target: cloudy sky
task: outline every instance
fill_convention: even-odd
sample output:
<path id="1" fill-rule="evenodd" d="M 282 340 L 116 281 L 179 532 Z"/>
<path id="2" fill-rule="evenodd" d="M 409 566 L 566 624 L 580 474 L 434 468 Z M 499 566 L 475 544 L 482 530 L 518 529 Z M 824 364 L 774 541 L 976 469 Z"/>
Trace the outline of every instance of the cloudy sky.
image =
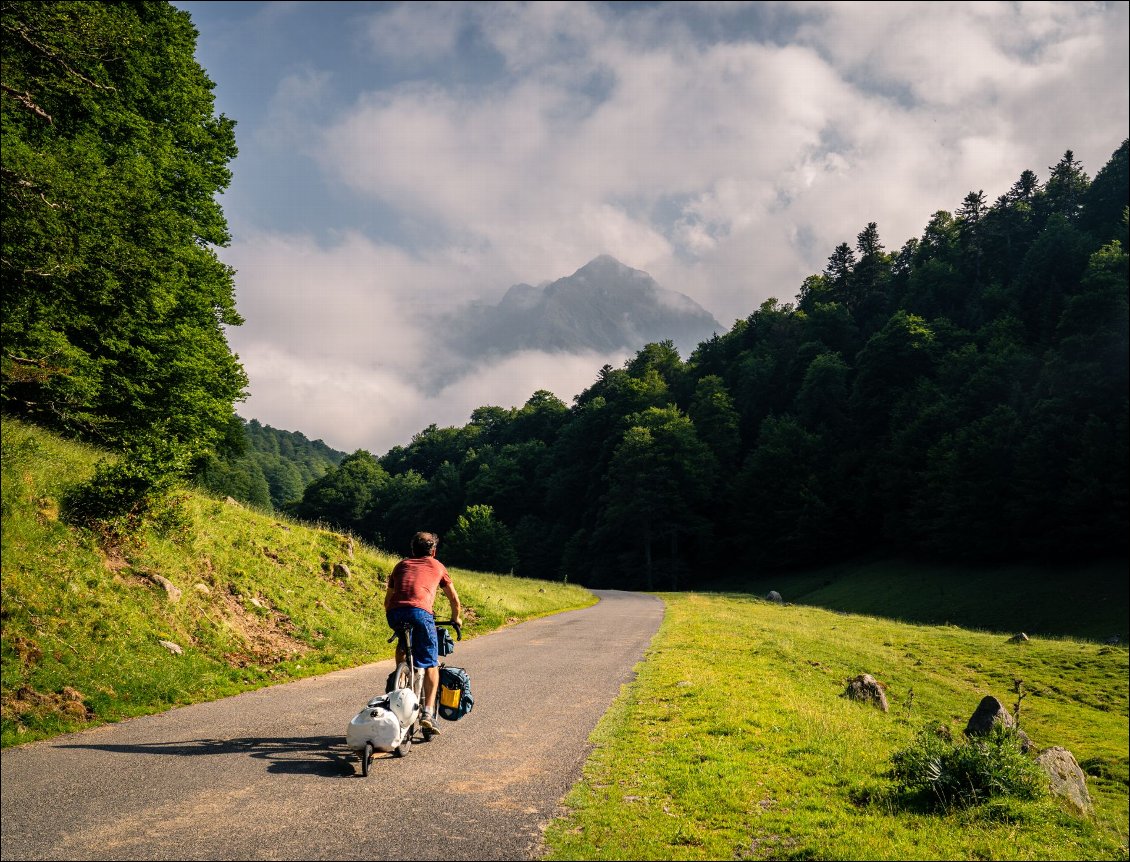
<path id="1" fill-rule="evenodd" d="M 251 380 L 240 414 L 350 452 L 361 447 L 380 455 L 431 423 L 462 426 L 476 405 L 520 406 L 536 389 L 547 388 L 569 403 L 606 361 L 619 366 L 626 356 L 521 354 L 452 376 L 441 390 L 425 386 L 429 369 L 447 358 L 440 314 L 472 299 L 496 301 L 513 283 L 557 280 L 604 252 L 697 300 L 728 328 L 770 296 L 792 302 L 805 276 L 822 271 L 833 248 L 874 220 L 889 251 L 920 234 L 934 211 L 956 210 L 969 190 L 1002 195 L 1026 168 L 1044 178 L 1068 148 L 1093 177 L 1128 134 L 1128 9 L 1127 2 L 484 3 L 180 2 L 200 32 L 197 57 L 216 84 L 217 109 L 238 122 L 234 180 L 222 200 L 234 240 L 219 256 L 236 269 L 237 304 L 247 323 L 228 335 Z"/>

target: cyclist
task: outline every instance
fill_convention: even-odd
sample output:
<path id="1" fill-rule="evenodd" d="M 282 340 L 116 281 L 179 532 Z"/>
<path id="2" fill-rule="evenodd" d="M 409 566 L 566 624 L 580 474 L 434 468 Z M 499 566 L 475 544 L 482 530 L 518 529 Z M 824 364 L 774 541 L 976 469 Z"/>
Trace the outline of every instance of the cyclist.
<path id="1" fill-rule="evenodd" d="M 436 559 L 438 537 L 433 533 L 417 532 L 411 541 L 411 557 L 401 560 L 390 573 L 385 600 L 386 619 L 392 629 L 406 623 L 412 626 L 412 649 L 415 666 L 424 670 L 421 728 L 429 734 L 439 734 L 435 708 L 436 695 L 439 685 L 438 642 L 433 609 L 437 587 L 442 589 L 451 604 L 451 617 L 457 625 L 461 625 L 461 605 L 452 580 L 443 564 Z M 405 660 L 398 645 L 397 663 Z"/>

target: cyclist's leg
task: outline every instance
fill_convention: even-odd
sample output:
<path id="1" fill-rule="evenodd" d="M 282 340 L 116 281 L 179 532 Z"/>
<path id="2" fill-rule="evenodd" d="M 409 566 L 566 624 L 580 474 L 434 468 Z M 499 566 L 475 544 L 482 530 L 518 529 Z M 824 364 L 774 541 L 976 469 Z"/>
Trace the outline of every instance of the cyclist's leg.
<path id="1" fill-rule="evenodd" d="M 413 614 L 413 655 L 415 668 L 420 678 L 416 681 L 421 710 L 424 730 L 431 733 L 438 732 L 434 721 L 435 717 L 436 695 L 438 688 L 438 640 L 434 616 L 426 611 L 421 610 Z"/>
<path id="2" fill-rule="evenodd" d="M 437 715 L 436 709 L 437 705 L 437 696 L 439 685 L 439 670 L 438 666 L 433 666 L 425 669 L 424 673 L 423 688 L 424 692 L 422 704 L 431 716 Z"/>

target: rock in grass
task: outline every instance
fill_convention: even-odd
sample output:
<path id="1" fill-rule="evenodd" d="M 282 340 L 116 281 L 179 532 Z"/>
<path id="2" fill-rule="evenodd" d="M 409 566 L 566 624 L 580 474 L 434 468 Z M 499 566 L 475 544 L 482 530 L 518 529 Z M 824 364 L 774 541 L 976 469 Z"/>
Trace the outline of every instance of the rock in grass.
<path id="1" fill-rule="evenodd" d="M 987 735 L 995 724 L 1001 724 L 1007 728 L 1015 728 L 1015 720 L 1002 703 L 995 697 L 987 695 L 981 701 L 968 722 L 964 732 L 968 736 L 978 736 Z"/>
<path id="2" fill-rule="evenodd" d="M 783 603 L 783 599 L 780 593 L 775 590 L 771 590 L 765 597 L 767 601 L 769 601 L 780 604 Z"/>
<path id="3" fill-rule="evenodd" d="M 146 573 L 146 576 L 149 580 L 158 585 L 165 591 L 169 602 L 176 603 L 182 597 L 182 591 L 163 576 L 155 573 Z"/>
<path id="4" fill-rule="evenodd" d="M 1050 789 L 1053 794 L 1063 798 L 1079 813 L 1088 814 L 1094 809 L 1087 787 L 1085 775 L 1070 751 L 1058 746 L 1054 746 L 1044 750 L 1037 756 L 1036 761 L 1048 776 L 1050 780 Z"/>
<path id="5" fill-rule="evenodd" d="M 843 695 L 850 699 L 871 704 L 886 712 L 890 709 L 885 694 L 885 686 L 869 674 L 864 673 L 850 680 Z"/>
<path id="6" fill-rule="evenodd" d="M 1033 747 L 1033 743 L 1026 733 L 1018 728 L 1012 715 L 996 697 L 987 694 L 981 701 L 968 722 L 964 732 L 967 737 L 987 735 L 995 724 L 999 724 L 1015 730 L 1022 751 L 1027 752 Z"/>
<path id="7" fill-rule="evenodd" d="M 166 640 L 161 640 L 160 645 L 174 655 L 179 655 L 183 654 L 183 648 L 179 645 L 173 642 Z"/>
<path id="8" fill-rule="evenodd" d="M 1028 642 L 1029 638 L 1025 632 L 1019 632 L 1009 638 L 1008 643 L 1017 643 Z"/>

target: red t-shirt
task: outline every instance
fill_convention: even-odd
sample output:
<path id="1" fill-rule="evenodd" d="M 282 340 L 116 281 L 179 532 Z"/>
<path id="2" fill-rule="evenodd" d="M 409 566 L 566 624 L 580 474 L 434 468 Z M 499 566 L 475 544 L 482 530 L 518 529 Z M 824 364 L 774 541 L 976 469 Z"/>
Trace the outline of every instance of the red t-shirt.
<path id="1" fill-rule="evenodd" d="M 452 581 L 445 567 L 434 556 L 403 559 L 394 568 L 388 581 L 392 592 L 389 609 L 401 607 L 416 607 L 432 613 L 437 588 L 443 585 L 451 585 Z"/>

